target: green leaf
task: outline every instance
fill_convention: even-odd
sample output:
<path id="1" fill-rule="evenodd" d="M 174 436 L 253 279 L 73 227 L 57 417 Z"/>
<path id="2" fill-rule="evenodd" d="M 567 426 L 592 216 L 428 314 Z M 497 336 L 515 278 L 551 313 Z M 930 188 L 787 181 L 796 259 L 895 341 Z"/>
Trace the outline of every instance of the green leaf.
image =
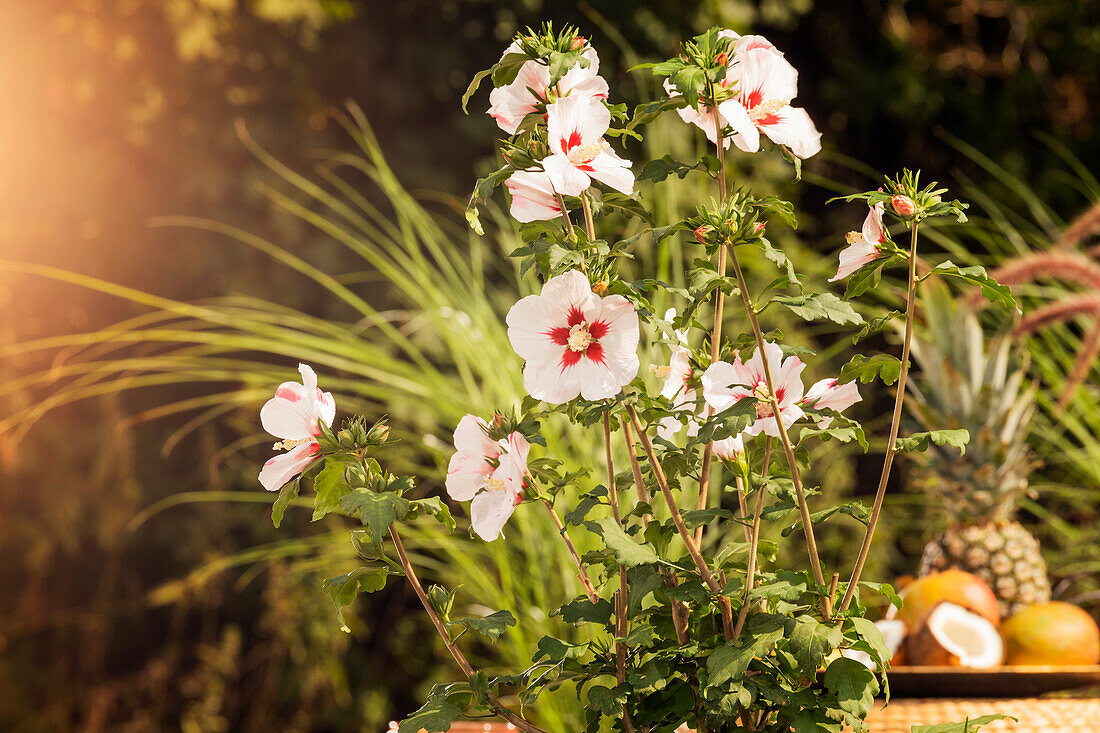
<path id="1" fill-rule="evenodd" d="M 343 607 L 351 604 L 359 593 L 370 593 L 382 590 L 385 586 L 388 573 L 385 568 L 360 567 L 346 574 L 326 579 L 322 582 L 322 592 L 328 595 L 336 608 L 342 631 L 350 634 L 350 629 L 346 625 L 342 612 Z"/>
<path id="2" fill-rule="evenodd" d="M 486 616 L 480 617 L 468 617 L 454 620 L 448 625 L 455 626 L 461 626 L 485 636 L 495 641 L 509 628 L 515 626 L 517 622 L 513 615 L 507 610 L 500 610 Z"/>
<path id="3" fill-rule="evenodd" d="M 879 684 L 873 673 L 860 662 L 843 657 L 838 657 L 832 661 L 826 669 L 822 679 L 824 686 L 836 695 L 839 707 L 846 712 L 858 718 L 863 718 L 872 708 L 875 696 L 879 690 Z"/>
<path id="4" fill-rule="evenodd" d="M 853 616 L 847 620 L 852 624 L 855 634 L 873 650 L 873 657 L 880 668 L 891 660 L 893 655 L 885 641 L 879 628 L 875 623 L 866 618 Z"/>
<path id="5" fill-rule="evenodd" d="M 1007 309 L 1022 312 L 1014 298 L 1009 287 L 998 282 L 987 274 L 985 268 L 977 265 L 966 267 L 960 267 L 949 260 L 936 266 L 927 274 L 919 279 L 923 280 L 935 274 L 958 278 L 976 285 L 980 288 L 982 294 L 989 302 L 1001 305 Z"/>
<path id="6" fill-rule="evenodd" d="M 430 699 L 418 710 L 410 716 L 399 723 L 398 733 L 447 733 L 451 728 L 453 721 L 465 711 L 444 698 Z"/>
<path id="7" fill-rule="evenodd" d="M 613 518 L 606 518 L 586 523 L 586 527 L 602 538 L 605 545 L 615 556 L 618 563 L 628 568 L 648 564 L 658 563 L 660 559 L 653 547 L 647 544 L 639 544 L 623 530 Z"/>
<path id="8" fill-rule="evenodd" d="M 689 165 L 673 159 L 671 155 L 666 155 L 662 158 L 649 161 L 638 176 L 638 180 L 648 180 L 656 183 L 663 181 L 671 175 L 676 175 L 683 180 L 691 171 L 697 170 L 704 165 L 700 162 Z"/>
<path id="9" fill-rule="evenodd" d="M 493 69 L 491 68 L 477 72 L 472 79 L 461 99 L 461 108 L 465 114 L 469 114 L 467 107 L 469 100 L 476 92 L 483 80 L 488 76 L 493 73 Z"/>
<path id="10" fill-rule="evenodd" d="M 345 468 L 349 465 L 348 461 L 330 457 L 326 459 L 324 467 L 314 481 L 315 498 L 314 503 L 314 510 L 311 521 L 317 521 L 329 513 L 340 510 L 340 498 L 348 493 L 350 489 L 345 479 Z"/>
<path id="11" fill-rule="evenodd" d="M 394 493 L 377 493 L 368 489 L 356 489 L 340 498 L 340 505 L 350 515 L 358 514 L 362 524 L 366 526 L 373 543 L 380 543 L 388 532 L 388 528 L 393 522 L 404 518 L 410 510 L 410 501 Z"/>
<path id="12" fill-rule="evenodd" d="M 514 81 L 523 65 L 530 59 L 526 54 L 513 52 L 507 54 L 496 64 L 491 68 L 492 79 L 494 86 L 498 87 L 507 85 Z"/>
<path id="13" fill-rule="evenodd" d="M 417 500 L 411 502 L 412 506 L 416 509 L 432 516 L 438 521 L 446 527 L 449 533 L 453 532 L 456 526 L 456 523 L 452 516 L 448 505 L 439 497 L 430 497 Z"/>
<path id="14" fill-rule="evenodd" d="M 1000 714 L 992 714 L 958 723 L 946 723 L 920 726 L 914 725 L 911 729 L 911 733 L 977 733 L 981 727 L 995 721 L 1004 720 L 1010 720 L 1018 722 L 1017 718 Z"/>
<path id="15" fill-rule="evenodd" d="M 564 659 L 576 659 L 582 656 L 587 648 L 587 645 L 570 643 L 553 637 L 545 636 L 538 641 L 537 650 L 533 656 L 533 662 L 545 657 L 552 662 L 558 662 Z"/>
<path id="16" fill-rule="evenodd" d="M 907 437 L 897 439 L 896 445 L 899 452 L 923 452 L 927 450 L 931 443 L 941 446 L 951 446 L 959 449 L 961 454 L 965 454 L 970 437 L 968 430 L 964 429 L 949 429 L 915 433 Z"/>
<path id="17" fill-rule="evenodd" d="M 794 733 L 841 733 L 842 729 L 841 723 L 827 718 L 821 713 L 815 710 L 801 710 L 791 722 Z"/>
<path id="18" fill-rule="evenodd" d="M 852 342 L 854 344 L 872 334 L 882 331 L 889 322 L 895 319 L 901 318 L 905 315 L 901 312 L 892 310 L 884 315 L 875 317 L 868 321 L 856 336 L 853 337 Z"/>
<path id="19" fill-rule="evenodd" d="M 850 303 L 829 292 L 821 292 L 790 296 L 776 296 L 768 303 L 777 303 L 786 307 L 804 320 L 813 321 L 826 319 L 841 325 L 851 324 L 858 325 L 865 323 L 863 317 L 853 309 Z"/>
<path id="20" fill-rule="evenodd" d="M 817 670 L 826 656 L 842 643 L 843 637 L 841 627 L 822 623 L 810 616 L 802 615 L 788 621 L 787 635 L 789 639 L 789 649 L 804 670 Z"/>
<path id="21" fill-rule="evenodd" d="M 849 382 L 857 379 L 863 383 L 868 383 L 878 377 L 887 385 L 893 385 L 899 378 L 902 364 L 898 358 L 883 354 L 877 354 L 869 357 L 857 354 L 852 360 L 841 369 L 840 382 Z"/>
<path id="22" fill-rule="evenodd" d="M 782 616 L 770 614 L 757 614 L 750 617 L 741 636 L 727 645 L 717 649 L 707 658 L 708 686 L 721 686 L 732 680 L 740 679 L 746 672 L 750 663 L 754 657 L 768 655 L 784 635 L 785 620 Z"/>
<path id="23" fill-rule="evenodd" d="M 587 623 L 607 624 L 610 620 L 613 612 L 612 604 L 607 599 L 599 599 L 595 604 L 586 598 L 578 598 L 564 605 L 552 612 L 550 616 L 561 615 L 564 622 L 572 624 Z"/>
<path id="24" fill-rule="evenodd" d="M 625 700 L 625 692 L 617 692 L 603 685 L 594 685 L 588 689 L 588 701 L 590 706 L 605 715 L 610 716 L 614 716 L 622 713 L 621 709 L 622 705 Z"/>
<path id="25" fill-rule="evenodd" d="M 298 496 L 300 489 L 300 478 L 295 478 L 282 487 L 272 507 L 271 517 L 273 525 L 277 530 L 280 526 L 287 506 Z"/>

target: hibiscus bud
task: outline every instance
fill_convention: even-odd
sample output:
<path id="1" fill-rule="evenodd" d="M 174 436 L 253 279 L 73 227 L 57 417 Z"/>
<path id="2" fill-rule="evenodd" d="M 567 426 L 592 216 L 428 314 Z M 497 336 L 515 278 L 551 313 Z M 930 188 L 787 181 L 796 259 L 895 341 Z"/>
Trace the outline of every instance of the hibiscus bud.
<path id="1" fill-rule="evenodd" d="M 915 205 L 912 199 L 907 196 L 901 194 L 892 196 L 891 205 L 895 212 L 901 216 L 909 217 L 915 213 L 916 209 Z"/>
<path id="2" fill-rule="evenodd" d="M 577 51 L 582 49 L 586 43 L 586 39 L 582 36 L 578 36 L 573 42 L 571 46 L 571 51 Z"/>
<path id="3" fill-rule="evenodd" d="M 755 226 L 754 233 L 758 234 L 762 234 L 765 230 L 766 226 L 764 222 L 758 222 Z"/>
<path id="4" fill-rule="evenodd" d="M 724 52 L 718 55 L 715 60 L 716 64 L 723 67 L 727 66 L 728 62 L 728 55 Z"/>
<path id="5" fill-rule="evenodd" d="M 366 436 L 366 443 L 369 445 L 382 445 L 388 440 L 390 429 L 388 425 L 381 423 L 373 425 Z"/>
<path id="6" fill-rule="evenodd" d="M 602 297 L 608 292 L 608 284 L 605 280 L 601 280 L 594 284 L 592 287 L 593 292 Z"/>
<path id="7" fill-rule="evenodd" d="M 707 236 L 710 232 L 714 231 L 714 227 L 707 224 L 703 224 L 694 230 L 694 235 L 698 242 L 705 245 Z"/>

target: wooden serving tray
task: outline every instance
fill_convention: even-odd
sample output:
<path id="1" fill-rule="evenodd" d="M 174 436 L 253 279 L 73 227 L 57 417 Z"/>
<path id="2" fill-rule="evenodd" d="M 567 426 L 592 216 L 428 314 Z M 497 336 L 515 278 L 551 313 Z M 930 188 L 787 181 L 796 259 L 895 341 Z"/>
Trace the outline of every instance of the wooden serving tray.
<path id="1" fill-rule="evenodd" d="M 1035 697 L 1048 693 L 1075 689 L 1100 684 L 1100 665 L 1090 666 L 1005 666 L 983 670 L 943 666 L 898 666 L 891 669 L 888 674 L 891 696 L 901 698 L 919 697 L 924 698 L 946 697 L 955 698 L 1014 698 Z"/>

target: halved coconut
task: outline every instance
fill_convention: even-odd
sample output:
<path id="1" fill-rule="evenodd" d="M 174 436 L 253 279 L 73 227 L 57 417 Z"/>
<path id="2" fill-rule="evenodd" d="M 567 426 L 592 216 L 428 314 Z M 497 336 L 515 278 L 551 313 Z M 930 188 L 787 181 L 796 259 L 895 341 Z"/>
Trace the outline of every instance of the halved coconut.
<path id="1" fill-rule="evenodd" d="M 903 663 L 902 647 L 906 634 L 906 626 L 904 622 L 894 619 L 884 619 L 874 623 L 878 628 L 891 655 L 891 666 L 896 666 Z M 859 650 L 851 649 L 842 649 L 841 654 L 845 657 L 860 662 L 873 671 L 878 667 L 868 653 Z"/>
<path id="2" fill-rule="evenodd" d="M 942 601 L 932 609 L 921 624 L 909 635 L 905 650 L 907 663 L 911 665 L 928 666 L 955 666 L 981 669 L 995 667 L 1001 664 L 1004 652 L 1003 642 L 997 629 L 989 620 L 958 605 Z"/>

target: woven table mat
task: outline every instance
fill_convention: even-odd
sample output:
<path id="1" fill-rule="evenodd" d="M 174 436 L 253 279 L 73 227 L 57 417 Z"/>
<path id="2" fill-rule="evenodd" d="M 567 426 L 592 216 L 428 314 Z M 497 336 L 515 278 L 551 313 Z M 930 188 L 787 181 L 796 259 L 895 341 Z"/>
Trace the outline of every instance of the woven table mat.
<path id="1" fill-rule="evenodd" d="M 867 720 L 872 733 L 910 733 L 911 726 L 963 721 L 994 713 L 999 713 L 1017 718 L 1019 723 L 1010 720 L 996 721 L 983 727 L 982 733 L 1009 731 L 1015 733 L 1100 733 L 1100 699 L 949 699 L 894 699 L 884 708 L 878 704 Z"/>

